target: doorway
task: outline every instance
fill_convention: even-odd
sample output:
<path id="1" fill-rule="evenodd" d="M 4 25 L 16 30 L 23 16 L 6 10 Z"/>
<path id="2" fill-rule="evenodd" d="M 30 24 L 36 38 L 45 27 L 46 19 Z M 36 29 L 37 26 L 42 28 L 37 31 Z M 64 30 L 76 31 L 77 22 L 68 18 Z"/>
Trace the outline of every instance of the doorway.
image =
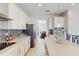
<path id="1" fill-rule="evenodd" d="M 47 24 L 47 20 L 37 20 L 37 32 L 36 30 L 37 34 L 36 35 L 37 39 L 39 39 L 43 31 L 45 31 L 47 35 L 48 31 Z"/>

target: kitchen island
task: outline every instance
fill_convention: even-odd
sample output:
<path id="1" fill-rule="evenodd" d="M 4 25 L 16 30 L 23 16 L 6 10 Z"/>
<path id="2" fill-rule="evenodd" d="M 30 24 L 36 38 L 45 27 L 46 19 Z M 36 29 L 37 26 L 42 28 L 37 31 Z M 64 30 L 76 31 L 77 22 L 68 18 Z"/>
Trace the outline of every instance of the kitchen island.
<path id="1" fill-rule="evenodd" d="M 17 37 L 11 41 L 13 42 L 17 42 L 13 44 L 12 45 L 5 48 L 1 50 L 0 51 L 0 56 L 24 56 L 28 51 L 30 47 L 30 36 L 19 36 Z M 4 42 L 5 42 L 5 41 L 4 40 Z"/>
<path id="2" fill-rule="evenodd" d="M 79 45 L 75 44 L 64 39 L 63 38 L 63 42 L 61 43 L 57 43 L 55 37 L 53 35 L 49 37 L 46 37 L 45 42 L 48 53 L 49 56 L 79 56 Z"/>

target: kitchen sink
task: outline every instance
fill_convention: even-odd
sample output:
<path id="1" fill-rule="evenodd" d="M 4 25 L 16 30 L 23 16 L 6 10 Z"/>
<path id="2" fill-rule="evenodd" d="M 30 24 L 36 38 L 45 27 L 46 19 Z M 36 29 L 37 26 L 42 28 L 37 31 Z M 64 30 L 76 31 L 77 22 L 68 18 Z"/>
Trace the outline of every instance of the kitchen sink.
<path id="1" fill-rule="evenodd" d="M 7 44 L 6 42 L 2 42 L 4 43 L 0 43 L 0 50 L 1 50 L 8 47 L 9 46 L 10 46 L 16 43 L 17 42 L 12 42 Z"/>

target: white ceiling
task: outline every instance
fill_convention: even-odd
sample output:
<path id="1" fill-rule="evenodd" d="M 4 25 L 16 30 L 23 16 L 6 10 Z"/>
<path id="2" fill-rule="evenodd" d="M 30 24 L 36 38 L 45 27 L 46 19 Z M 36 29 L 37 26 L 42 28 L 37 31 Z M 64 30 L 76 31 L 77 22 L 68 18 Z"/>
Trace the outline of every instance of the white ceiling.
<path id="1" fill-rule="evenodd" d="M 70 5 L 72 4 L 66 3 L 59 3 L 61 4 L 55 3 L 42 3 L 42 7 L 38 7 L 38 3 L 19 3 L 16 5 L 19 5 L 24 11 L 30 15 L 35 16 L 37 16 L 42 15 L 40 16 L 44 15 L 53 14 L 60 13 L 65 11 L 72 6 Z M 50 10 L 50 12 L 46 12 L 46 10 Z"/>

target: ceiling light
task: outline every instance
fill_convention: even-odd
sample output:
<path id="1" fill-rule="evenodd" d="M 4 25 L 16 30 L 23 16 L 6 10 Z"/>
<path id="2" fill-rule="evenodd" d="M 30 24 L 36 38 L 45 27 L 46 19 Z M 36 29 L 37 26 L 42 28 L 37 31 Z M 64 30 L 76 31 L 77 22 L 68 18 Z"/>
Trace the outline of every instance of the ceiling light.
<path id="1" fill-rule="evenodd" d="M 38 20 L 38 23 L 46 23 L 46 20 Z"/>
<path id="2" fill-rule="evenodd" d="M 46 12 L 50 12 L 50 10 L 46 10 Z"/>
<path id="3" fill-rule="evenodd" d="M 72 3 L 71 6 L 74 6 L 76 4 Z"/>
<path id="4" fill-rule="evenodd" d="M 42 4 L 38 4 L 38 7 L 42 7 Z"/>

